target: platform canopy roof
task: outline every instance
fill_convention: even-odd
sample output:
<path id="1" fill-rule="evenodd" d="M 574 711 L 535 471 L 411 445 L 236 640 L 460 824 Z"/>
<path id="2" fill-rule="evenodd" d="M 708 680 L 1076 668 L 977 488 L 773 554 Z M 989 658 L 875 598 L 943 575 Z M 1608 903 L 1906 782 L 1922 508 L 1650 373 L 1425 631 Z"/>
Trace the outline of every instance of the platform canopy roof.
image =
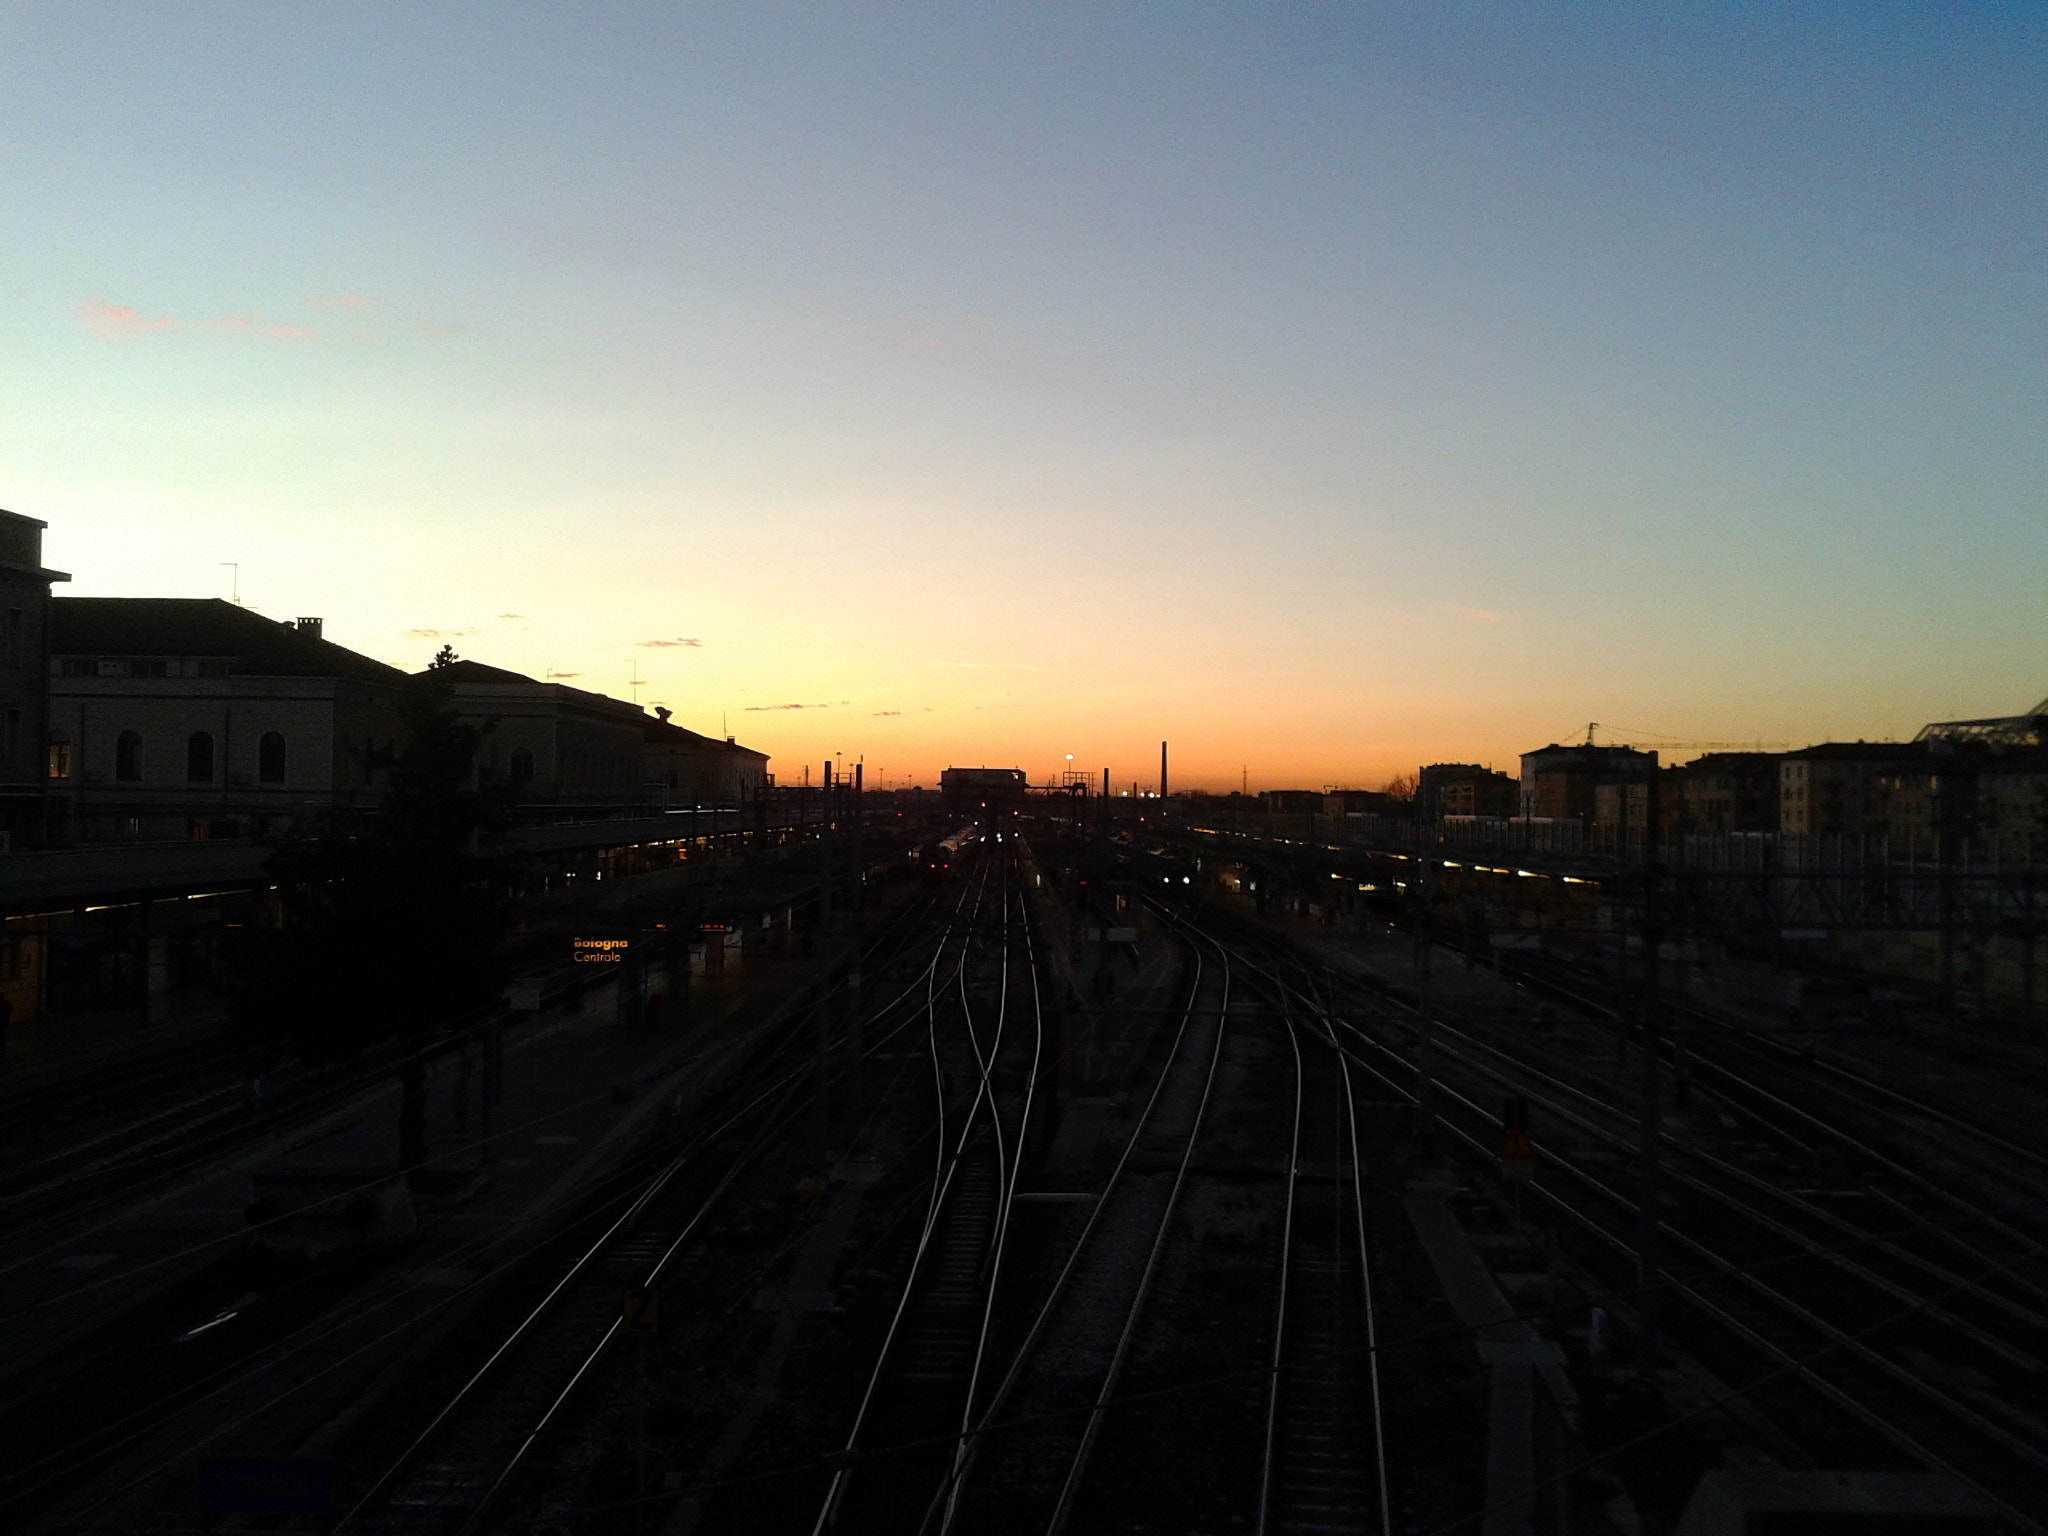
<path id="1" fill-rule="evenodd" d="M 2048 698 L 2044 698 L 2027 713 L 2009 717 L 1930 723 L 1917 734 L 1916 741 L 1975 741 L 2004 746 L 2048 746 Z"/>

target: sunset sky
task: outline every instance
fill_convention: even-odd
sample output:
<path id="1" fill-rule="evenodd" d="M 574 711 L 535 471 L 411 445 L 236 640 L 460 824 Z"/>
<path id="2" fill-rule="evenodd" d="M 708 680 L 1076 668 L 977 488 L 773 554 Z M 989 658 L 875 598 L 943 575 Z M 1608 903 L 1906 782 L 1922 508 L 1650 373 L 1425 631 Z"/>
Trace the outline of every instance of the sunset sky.
<path id="1" fill-rule="evenodd" d="M 0 11 L 0 505 L 50 522 L 45 553 L 79 595 L 228 596 L 275 616 L 324 615 L 328 638 L 413 669 L 438 648 L 630 697 L 770 752 L 785 782 L 830 753 L 865 758 L 872 781 L 932 780 L 949 761 L 1152 780 L 1165 737 L 1183 786 L 1373 784 L 1428 759 L 1493 761 L 1606 721 L 1615 739 L 1807 741 L 1909 734 L 1928 719 L 2015 712 L 2048 693 L 2048 17 L 2040 5 L 48 5 Z"/>

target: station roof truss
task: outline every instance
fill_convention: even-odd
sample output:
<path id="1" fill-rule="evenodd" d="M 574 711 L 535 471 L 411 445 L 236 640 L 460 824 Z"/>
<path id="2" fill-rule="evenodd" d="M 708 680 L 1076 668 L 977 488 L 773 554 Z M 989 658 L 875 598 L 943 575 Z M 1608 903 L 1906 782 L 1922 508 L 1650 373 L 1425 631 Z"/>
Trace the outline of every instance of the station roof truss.
<path id="1" fill-rule="evenodd" d="M 1916 735 L 1915 741 L 1977 742 L 2001 746 L 2048 746 L 2048 697 L 2044 699 L 2025 714 L 2008 717 L 1929 723 Z"/>

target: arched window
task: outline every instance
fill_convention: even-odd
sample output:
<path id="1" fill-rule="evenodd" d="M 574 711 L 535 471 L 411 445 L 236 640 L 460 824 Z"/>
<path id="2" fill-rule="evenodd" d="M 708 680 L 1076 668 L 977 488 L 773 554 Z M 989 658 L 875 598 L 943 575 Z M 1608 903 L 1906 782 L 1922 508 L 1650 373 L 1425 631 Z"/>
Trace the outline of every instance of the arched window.
<path id="1" fill-rule="evenodd" d="M 188 739 L 186 772 L 188 783 L 210 783 L 214 776 L 214 741 L 210 734 L 205 732 L 193 732 Z"/>
<path id="2" fill-rule="evenodd" d="M 50 732 L 48 740 L 48 776 L 53 779 L 68 779 L 71 775 L 71 742 L 67 733 L 60 731 Z"/>
<path id="3" fill-rule="evenodd" d="M 115 778 L 120 781 L 138 781 L 142 778 L 141 763 L 141 738 L 135 731 L 124 731 L 117 737 L 115 759 Z"/>
<path id="4" fill-rule="evenodd" d="M 286 777 L 286 744 L 282 735 L 276 732 L 268 732 L 261 737 L 258 747 L 258 781 L 265 784 L 283 784 Z"/>
<path id="5" fill-rule="evenodd" d="M 533 780 L 535 771 L 534 756 L 530 750 L 522 748 L 511 751 L 509 762 L 509 776 L 514 783 L 527 783 Z"/>

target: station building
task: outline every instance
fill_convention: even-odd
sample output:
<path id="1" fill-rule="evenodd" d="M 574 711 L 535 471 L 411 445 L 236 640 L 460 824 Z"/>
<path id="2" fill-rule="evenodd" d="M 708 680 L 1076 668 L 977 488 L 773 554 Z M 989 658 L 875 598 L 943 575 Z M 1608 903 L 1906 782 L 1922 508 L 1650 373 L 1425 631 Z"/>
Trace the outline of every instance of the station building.
<path id="1" fill-rule="evenodd" d="M 736 803 L 756 797 L 767 784 L 768 755 L 674 725 L 666 708 L 651 717 L 636 704 L 466 659 L 415 675 L 447 686 L 450 706 L 479 732 L 478 767 L 482 782 L 507 786 L 520 807 L 560 809 Z"/>
<path id="2" fill-rule="evenodd" d="M 476 759 L 483 782 L 510 786 L 519 803 L 559 806 L 620 806 L 642 802 L 640 761 L 646 714 L 635 704 L 464 658 L 414 675 L 446 686 L 449 706 L 481 735 Z"/>
<path id="3" fill-rule="evenodd" d="M 281 623 L 219 599 L 61 598 L 51 603 L 47 679 L 50 701 L 45 750 L 51 841 L 58 844 L 273 836 L 325 827 L 334 815 L 375 808 L 385 792 L 388 759 L 404 734 L 399 706 L 405 673 L 323 639 L 318 617 Z"/>
<path id="4" fill-rule="evenodd" d="M 49 699 L 48 633 L 52 583 L 70 580 L 67 574 L 41 566 L 41 539 L 45 522 L 0 510 L 0 853 L 44 847 L 49 839 L 43 743 L 47 740 Z"/>
<path id="5" fill-rule="evenodd" d="M 758 797 L 770 783 L 767 754 L 740 746 L 731 735 L 719 740 L 673 724 L 671 710 L 659 706 L 643 728 L 643 778 L 650 802 L 669 804 L 738 804 Z"/>

